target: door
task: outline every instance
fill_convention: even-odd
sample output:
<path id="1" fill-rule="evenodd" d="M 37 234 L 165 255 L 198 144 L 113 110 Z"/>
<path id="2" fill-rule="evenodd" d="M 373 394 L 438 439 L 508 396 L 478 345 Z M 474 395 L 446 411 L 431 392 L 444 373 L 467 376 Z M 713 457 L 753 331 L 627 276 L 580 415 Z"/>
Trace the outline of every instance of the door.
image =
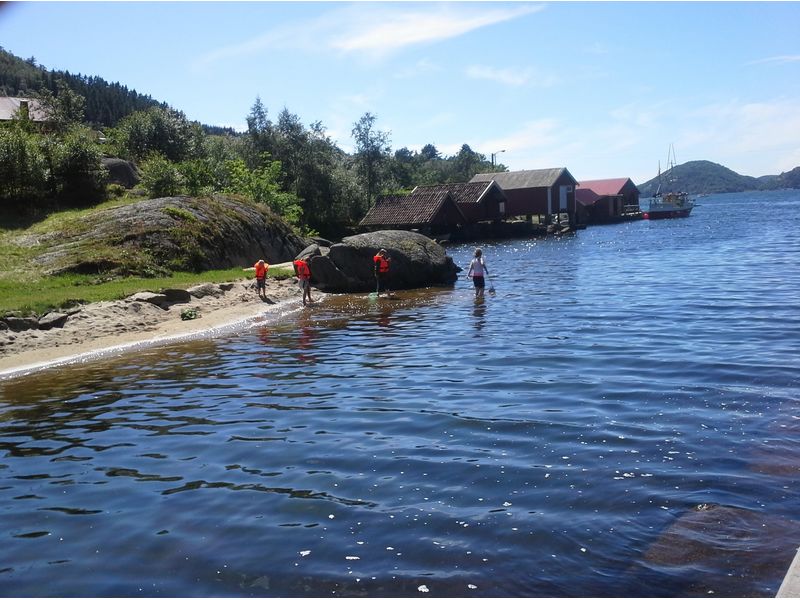
<path id="1" fill-rule="evenodd" d="M 570 190 L 572 186 L 563 186 L 563 185 L 559 187 L 559 212 L 567 212 L 567 194 Z"/>

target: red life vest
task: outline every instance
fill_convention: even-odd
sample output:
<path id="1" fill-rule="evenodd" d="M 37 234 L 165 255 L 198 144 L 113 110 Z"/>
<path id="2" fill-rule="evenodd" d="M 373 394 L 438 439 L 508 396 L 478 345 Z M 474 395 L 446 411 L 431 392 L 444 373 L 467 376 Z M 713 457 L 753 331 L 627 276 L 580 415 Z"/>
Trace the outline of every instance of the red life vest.
<path id="1" fill-rule="evenodd" d="M 255 271 L 255 276 L 260 279 L 266 277 L 269 266 L 267 263 L 257 263 L 254 265 Z"/>
<path id="2" fill-rule="evenodd" d="M 293 263 L 295 267 L 298 278 L 303 279 L 310 279 L 311 274 L 310 269 L 306 261 L 302 260 L 294 260 Z"/>
<path id="3" fill-rule="evenodd" d="M 374 261 L 377 266 L 380 273 L 389 273 L 389 262 L 386 258 L 379 254 L 374 256 Z"/>

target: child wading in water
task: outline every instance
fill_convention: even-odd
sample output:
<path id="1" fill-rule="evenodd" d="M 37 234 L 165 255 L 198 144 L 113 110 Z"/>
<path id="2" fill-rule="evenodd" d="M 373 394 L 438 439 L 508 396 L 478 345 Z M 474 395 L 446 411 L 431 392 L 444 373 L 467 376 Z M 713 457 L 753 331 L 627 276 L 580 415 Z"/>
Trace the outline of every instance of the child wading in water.
<path id="1" fill-rule="evenodd" d="M 295 273 L 298 278 L 298 283 L 303 291 L 303 296 L 302 300 L 303 304 L 313 303 L 311 296 L 311 284 L 310 286 L 311 272 L 307 260 L 299 259 L 293 261 L 293 265 Z"/>
<path id="2" fill-rule="evenodd" d="M 475 251 L 474 256 L 470 264 L 467 276 L 472 278 L 474 286 L 476 298 L 484 296 L 485 283 L 484 274 L 488 275 L 489 271 L 482 256 L 482 250 L 478 247 Z"/>

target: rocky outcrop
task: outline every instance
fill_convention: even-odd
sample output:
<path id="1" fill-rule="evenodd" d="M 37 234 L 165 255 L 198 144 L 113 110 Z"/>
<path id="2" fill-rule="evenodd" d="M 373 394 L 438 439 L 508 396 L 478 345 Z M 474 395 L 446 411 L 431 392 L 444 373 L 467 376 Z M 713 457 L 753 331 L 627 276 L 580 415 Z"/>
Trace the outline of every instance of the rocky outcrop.
<path id="1" fill-rule="evenodd" d="M 451 284 L 455 281 L 460 270 L 440 245 L 423 235 L 407 231 L 378 231 L 344 238 L 340 243 L 333 244 L 329 249 L 315 245 L 305 249 L 303 253 L 311 256 L 309 264 L 312 272 L 312 283 L 321 290 L 332 292 L 361 292 L 375 290 L 375 285 L 373 256 L 382 248 L 386 249 L 391 259 L 391 267 L 388 284 L 392 290 Z"/>
<path id="2" fill-rule="evenodd" d="M 178 197 L 150 199 L 90 213 L 68 229 L 39 242 L 49 247 L 38 260 L 49 274 L 66 273 L 155 276 L 175 271 L 199 271 L 252 265 L 260 257 L 274 264 L 291 260 L 307 245 L 285 222 L 263 206 L 220 195 L 202 198 Z"/>

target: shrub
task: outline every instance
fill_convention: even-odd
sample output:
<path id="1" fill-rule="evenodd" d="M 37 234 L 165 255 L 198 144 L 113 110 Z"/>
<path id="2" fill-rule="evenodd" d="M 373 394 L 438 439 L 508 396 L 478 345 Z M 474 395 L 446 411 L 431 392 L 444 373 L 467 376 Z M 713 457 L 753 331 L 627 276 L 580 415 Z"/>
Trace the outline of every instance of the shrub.
<path id="1" fill-rule="evenodd" d="M 24 212 L 25 209 L 37 206 L 43 202 L 47 195 L 48 169 L 46 156 L 39 137 L 18 127 L 0 128 L 0 207 L 16 212 Z"/>
<path id="2" fill-rule="evenodd" d="M 229 184 L 225 191 L 229 193 L 238 194 L 267 205 L 277 214 L 284 218 L 290 224 L 297 225 L 302 215 L 302 209 L 296 196 L 290 193 L 281 191 L 277 181 L 280 174 L 280 162 L 266 160 L 266 165 L 252 170 L 248 168 L 242 159 L 227 161 Z"/>
<path id="3" fill-rule="evenodd" d="M 76 127 L 67 132 L 62 139 L 52 142 L 49 146 L 52 169 L 52 188 L 56 199 L 68 206 L 76 206 L 93 204 L 105 200 L 106 195 L 105 184 L 107 173 L 101 163 L 102 154 L 91 131 L 82 127 Z"/>
<path id="4" fill-rule="evenodd" d="M 140 165 L 142 176 L 141 181 L 150 198 L 174 196 L 184 193 L 184 186 L 183 177 L 175 165 L 159 154 L 153 154 Z"/>

